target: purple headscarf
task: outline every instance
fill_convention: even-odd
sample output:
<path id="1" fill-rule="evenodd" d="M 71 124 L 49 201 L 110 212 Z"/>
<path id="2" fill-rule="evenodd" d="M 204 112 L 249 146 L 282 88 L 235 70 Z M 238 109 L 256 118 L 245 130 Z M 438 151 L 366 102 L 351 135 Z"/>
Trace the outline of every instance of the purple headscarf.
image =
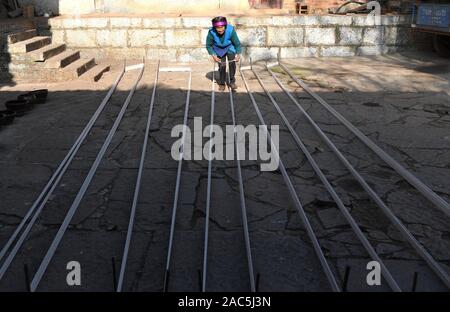
<path id="1" fill-rule="evenodd" d="M 213 27 L 227 26 L 225 25 L 227 25 L 227 21 L 219 21 L 221 22 L 217 22 L 213 23 Z"/>

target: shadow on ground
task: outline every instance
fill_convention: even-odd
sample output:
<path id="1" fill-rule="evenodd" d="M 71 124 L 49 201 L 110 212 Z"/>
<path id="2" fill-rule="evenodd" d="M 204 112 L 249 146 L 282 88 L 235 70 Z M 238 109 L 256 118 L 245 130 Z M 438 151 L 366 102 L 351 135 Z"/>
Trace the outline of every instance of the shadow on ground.
<path id="1" fill-rule="evenodd" d="M 118 269 L 122 255 L 139 162 L 151 91 L 151 86 L 140 85 L 100 166 L 39 288 L 44 291 L 113 291 L 111 258 L 115 258 Z M 79 90 L 50 92 L 47 104 L 39 105 L 11 125 L 0 128 L 0 246 L 4 245 L 73 143 L 107 92 Z M 349 103 L 343 93 L 330 90 L 319 94 L 365 133 L 445 198 L 450 200 L 447 139 L 450 120 L 446 103 L 429 107 L 429 98 L 440 99 L 437 93 L 409 94 L 356 93 Z M 329 286 L 279 172 L 260 172 L 259 161 L 242 161 L 255 274 L 259 274 L 259 291 L 329 291 Z M 167 250 L 177 166 L 170 153 L 175 138 L 171 137 L 172 126 L 182 123 L 186 91 L 162 82 L 158 88 L 140 199 L 124 289 L 138 291 L 161 291 Z M 351 267 L 348 290 L 376 291 L 388 290 L 387 285 L 367 287 L 365 266 L 370 259 L 314 173 L 253 76 L 248 73 L 249 84 L 268 124 L 280 125 L 280 147 L 281 155 L 328 259 L 341 282 L 347 266 Z M 418 291 L 443 290 L 442 285 L 370 200 L 285 95 L 268 83 L 274 97 L 280 103 L 288 118 L 371 242 L 387 264 L 403 289 L 410 290 L 414 272 L 420 272 Z M 298 100 L 413 233 L 441 263 L 449 263 L 450 241 L 447 218 L 437 210 L 355 139 L 352 135 L 289 80 L 283 77 Z M 2 291 L 25 291 L 24 264 L 34 274 L 105 139 L 128 93 L 121 90 L 116 92 L 96 123 L 41 215 L 0 285 Z M 212 187 L 208 289 L 212 291 L 249 291 L 249 284 L 235 161 L 214 161 Z M 184 162 L 176 227 L 169 290 L 174 291 L 200 291 L 198 271 L 202 268 L 208 162 L 204 160 Z M 195 117 L 202 117 L 204 127 L 209 123 L 211 92 L 194 88 L 190 97 L 189 126 Z M 259 124 L 250 100 L 242 88 L 235 94 L 237 122 L 243 125 Z M 228 93 L 216 93 L 215 123 L 224 126 L 231 123 Z M 82 264 L 82 287 L 69 287 L 66 283 L 66 263 L 76 260 Z M 0 102 L 17 97 L 21 92 L 1 91 Z"/>

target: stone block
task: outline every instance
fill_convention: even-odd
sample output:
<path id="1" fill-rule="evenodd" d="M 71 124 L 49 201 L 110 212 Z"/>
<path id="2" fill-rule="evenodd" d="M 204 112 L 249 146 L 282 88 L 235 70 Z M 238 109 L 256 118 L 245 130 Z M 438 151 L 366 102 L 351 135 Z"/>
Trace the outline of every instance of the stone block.
<path id="1" fill-rule="evenodd" d="M 125 47 L 128 45 L 127 42 L 127 31 L 125 30 L 98 30 L 96 36 L 96 41 L 99 46 L 112 47 Z"/>
<path id="2" fill-rule="evenodd" d="M 235 18 L 230 18 L 229 21 L 232 25 L 236 26 L 247 27 L 251 27 L 265 25 L 273 25 L 272 18 L 270 17 L 237 17 Z"/>
<path id="3" fill-rule="evenodd" d="M 301 15 L 299 16 L 294 16 L 293 19 L 293 25 L 296 26 L 319 26 L 320 24 L 319 17 L 314 15 Z"/>
<path id="4" fill-rule="evenodd" d="M 66 40 L 69 47 L 95 47 L 96 45 L 96 32 L 93 30 L 79 30 L 69 29 L 67 30 L 66 31 Z"/>
<path id="5" fill-rule="evenodd" d="M 122 59 L 120 60 L 129 59 L 141 59 L 146 56 L 146 50 L 143 48 L 131 48 L 125 47 L 115 48 L 101 47 L 103 48 L 82 49 L 80 50 L 83 57 L 92 57 L 97 59 L 95 60 L 108 59 Z"/>
<path id="6" fill-rule="evenodd" d="M 337 15 L 318 15 L 320 16 L 316 16 L 318 20 L 318 24 L 322 26 L 330 26 L 337 25 L 344 26 L 348 26 L 352 24 L 352 18 L 351 16 Z"/>
<path id="7" fill-rule="evenodd" d="M 385 15 L 381 16 L 381 24 L 384 25 L 388 26 L 403 25 L 410 25 L 411 23 L 411 16 L 409 15 Z"/>
<path id="8" fill-rule="evenodd" d="M 236 30 L 239 38 L 243 46 L 265 46 L 266 44 L 266 40 L 267 36 L 266 32 L 266 28 L 259 27 L 261 28 L 246 28 L 238 29 Z"/>
<path id="9" fill-rule="evenodd" d="M 175 47 L 184 47 L 189 46 L 194 47 L 198 47 L 201 45 L 200 38 L 200 30 L 190 29 L 171 29 L 169 30 L 165 30 L 165 34 L 166 46 L 170 47 L 174 46 Z"/>
<path id="10" fill-rule="evenodd" d="M 372 28 L 366 28 L 364 29 L 363 40 L 363 44 L 368 45 L 379 45 L 383 43 L 384 37 L 384 28 L 382 27 L 374 27 Z"/>
<path id="11" fill-rule="evenodd" d="M 399 23 L 400 17 L 399 15 L 384 15 L 380 17 L 382 26 L 383 25 L 397 25 Z"/>
<path id="12" fill-rule="evenodd" d="M 251 57 L 253 62 L 254 61 L 276 59 L 279 51 L 279 48 L 254 47 L 244 47 L 243 51 L 243 55 L 246 60 L 247 60 Z"/>
<path id="13" fill-rule="evenodd" d="M 131 47 L 135 47 L 156 46 L 164 46 L 164 34 L 161 30 L 153 29 L 138 29 L 134 30 L 128 30 L 129 43 Z"/>
<path id="14" fill-rule="evenodd" d="M 271 23 L 268 25 L 279 26 L 291 26 L 293 23 L 293 17 L 291 16 L 273 16 L 272 19 Z"/>
<path id="15" fill-rule="evenodd" d="M 305 44 L 310 45 L 330 45 L 335 44 L 336 40 L 336 33 L 335 28 L 306 28 L 305 31 Z"/>
<path id="16" fill-rule="evenodd" d="M 269 46 L 299 46 L 303 45 L 304 41 L 304 28 L 281 28 L 269 27 L 268 30 L 268 42 L 267 40 Z"/>
<path id="17" fill-rule="evenodd" d="M 379 55 L 384 54 L 386 50 L 385 46 L 381 45 L 378 45 L 374 46 L 364 46 L 358 47 L 356 51 L 356 55 L 361 56 L 366 56 Z"/>
<path id="18" fill-rule="evenodd" d="M 102 47 L 96 48 L 93 47 L 89 48 L 85 48 L 77 49 L 83 56 L 83 58 L 94 58 L 97 60 L 103 59 L 105 58 L 109 58 L 109 52 L 108 52 L 110 48 L 100 48 Z"/>
<path id="19" fill-rule="evenodd" d="M 84 18 L 81 23 L 83 28 L 95 28 L 99 29 L 100 28 L 104 28 L 108 27 L 109 19 L 107 18 Z"/>
<path id="20" fill-rule="evenodd" d="M 372 26 L 381 25 L 381 24 L 383 21 L 381 17 L 382 16 L 378 16 L 370 15 L 372 16 L 366 15 L 356 15 L 352 17 L 352 25 L 357 26 L 363 26 L 361 27 L 368 26 Z"/>
<path id="21" fill-rule="evenodd" d="M 81 18 L 66 18 L 62 19 L 62 28 L 67 29 L 75 29 L 82 28 L 83 23 Z"/>
<path id="22" fill-rule="evenodd" d="M 52 42 L 57 44 L 66 43 L 65 35 L 65 31 L 60 29 L 56 30 L 54 30 L 51 32 Z"/>
<path id="23" fill-rule="evenodd" d="M 136 17 L 131 17 L 133 18 L 127 17 L 118 17 L 116 18 L 111 18 L 110 21 L 110 27 L 113 28 L 128 28 L 132 27 L 133 28 L 137 28 L 142 27 L 142 18 Z"/>
<path id="24" fill-rule="evenodd" d="M 362 40 L 363 32 L 363 28 L 355 27 L 340 27 L 339 30 L 339 44 L 344 45 L 357 45 L 361 44 Z"/>

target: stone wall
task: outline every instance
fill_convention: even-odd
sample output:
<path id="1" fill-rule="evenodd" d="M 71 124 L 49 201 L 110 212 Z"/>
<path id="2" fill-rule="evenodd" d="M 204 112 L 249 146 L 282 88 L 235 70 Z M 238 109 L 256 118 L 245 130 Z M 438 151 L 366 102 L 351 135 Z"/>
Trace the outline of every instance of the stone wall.
<path id="1" fill-rule="evenodd" d="M 407 47 L 411 40 L 409 16 L 383 16 L 379 17 L 355 16 L 310 16 L 239 17 L 230 20 L 236 27 L 244 48 L 244 56 L 250 56 L 255 60 L 275 58 L 279 52 L 285 58 L 329 56 L 375 55 L 398 51 Z M 192 17 L 176 18 L 154 18 L 135 16 L 131 17 L 86 17 L 82 18 L 56 17 L 48 20 L 48 27 L 42 26 L 40 30 L 42 34 L 51 33 L 54 42 L 67 44 L 70 48 L 79 49 L 86 55 L 98 58 L 140 58 L 145 56 L 150 59 L 173 60 L 185 62 L 195 62 L 206 58 L 205 40 L 210 24 L 210 18 L 196 18 Z"/>

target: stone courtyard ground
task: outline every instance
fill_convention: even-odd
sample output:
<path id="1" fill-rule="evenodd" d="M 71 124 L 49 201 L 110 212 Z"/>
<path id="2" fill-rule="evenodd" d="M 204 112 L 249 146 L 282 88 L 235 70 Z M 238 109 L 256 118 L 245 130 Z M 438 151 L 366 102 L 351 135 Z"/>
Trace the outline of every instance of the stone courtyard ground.
<path id="1" fill-rule="evenodd" d="M 450 61 L 431 54 L 406 53 L 372 57 L 330 58 L 305 58 L 285 60 L 285 64 L 358 128 L 450 203 Z M 156 66 L 153 62 L 147 67 L 129 108 L 95 177 L 39 287 L 39 291 L 113 291 L 113 280 L 111 257 L 115 257 L 118 268 L 122 256 Z M 119 63 L 97 83 L 80 80 L 54 84 L 19 84 L 0 87 L 0 103 L 14 98 L 22 92 L 45 87 L 49 89 L 48 103 L 38 106 L 11 125 L 0 129 L 0 246 L 4 245 L 98 106 L 116 77 Z M 161 73 L 157 93 L 146 162 L 126 276 L 124 290 L 141 291 L 162 291 L 177 165 L 170 155 L 172 127 L 182 123 L 186 93 L 187 74 Z M 243 161 L 242 166 L 255 273 L 259 275 L 259 291 L 330 291 L 329 285 L 279 172 L 261 172 L 256 161 Z M 424 262 L 404 240 L 314 131 L 296 107 L 282 91 L 259 62 L 255 68 L 320 166 L 403 290 L 411 290 L 414 272 L 418 272 L 417 291 L 447 290 Z M 389 167 L 279 69 L 275 68 L 277 74 L 326 133 L 413 234 L 450 273 L 450 241 L 449 218 L 437 209 Z M 328 259 L 339 280 L 343 280 L 346 267 L 350 267 L 348 286 L 349 291 L 381 291 L 390 289 L 384 280 L 381 286 L 369 287 L 366 283 L 368 255 L 315 174 L 252 73 L 243 71 L 268 124 L 280 125 L 280 147 L 281 155 Z M 33 276 L 81 185 L 136 78 L 137 71 L 126 73 L 110 103 L 102 114 L 65 175 L 0 285 L 2 291 L 25 291 L 24 263 Z M 249 291 L 249 284 L 235 161 L 215 161 L 213 168 L 208 286 L 210 291 Z M 169 287 L 169 291 L 200 291 L 199 274 L 202 267 L 208 161 L 185 161 L 183 169 Z M 204 126 L 209 125 L 210 111 L 212 62 L 194 65 L 189 122 L 192 126 L 194 117 L 202 117 Z M 237 74 L 238 89 L 235 95 L 237 124 L 260 124 L 241 79 Z M 216 93 L 216 123 L 223 126 L 232 124 L 228 93 Z M 82 269 L 82 287 L 69 287 L 66 283 L 66 264 L 74 260 L 80 262 Z"/>

